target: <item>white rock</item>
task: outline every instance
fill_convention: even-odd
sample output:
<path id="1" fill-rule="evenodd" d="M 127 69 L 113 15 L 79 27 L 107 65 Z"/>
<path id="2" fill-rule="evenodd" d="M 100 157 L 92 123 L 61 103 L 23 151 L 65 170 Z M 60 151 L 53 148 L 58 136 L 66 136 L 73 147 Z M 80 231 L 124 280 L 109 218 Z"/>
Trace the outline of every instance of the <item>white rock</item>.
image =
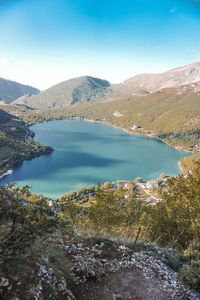
<path id="1" fill-rule="evenodd" d="M 9 280 L 7 278 L 1 277 L 0 282 L 0 288 L 4 287 L 8 287 L 9 285 Z"/>

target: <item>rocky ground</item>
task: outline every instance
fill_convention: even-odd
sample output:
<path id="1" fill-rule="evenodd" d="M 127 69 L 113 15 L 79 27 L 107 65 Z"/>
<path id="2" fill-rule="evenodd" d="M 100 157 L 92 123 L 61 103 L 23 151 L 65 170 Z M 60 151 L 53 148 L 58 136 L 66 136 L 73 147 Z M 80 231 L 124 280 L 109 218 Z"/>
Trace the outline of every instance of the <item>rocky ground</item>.
<path id="1" fill-rule="evenodd" d="M 9 277 L 2 273 L 0 277 L 0 298 L 12 300 L 44 300 L 49 299 L 86 300 L 110 300 L 121 299 L 125 300 L 132 299 L 155 299 L 164 300 L 177 299 L 175 300 L 190 299 L 195 300 L 200 299 L 199 295 L 183 285 L 179 280 L 176 273 L 166 264 L 164 255 L 157 257 L 149 250 L 141 250 L 134 251 L 127 247 L 116 243 L 99 242 L 83 241 L 85 242 L 69 243 L 60 244 L 56 256 L 62 252 L 63 258 L 61 256 L 60 270 L 56 270 L 54 260 L 45 255 L 36 263 L 32 265 L 32 269 L 30 273 L 24 271 L 20 278 L 16 274 Z M 61 269 L 66 271 L 60 272 Z"/>

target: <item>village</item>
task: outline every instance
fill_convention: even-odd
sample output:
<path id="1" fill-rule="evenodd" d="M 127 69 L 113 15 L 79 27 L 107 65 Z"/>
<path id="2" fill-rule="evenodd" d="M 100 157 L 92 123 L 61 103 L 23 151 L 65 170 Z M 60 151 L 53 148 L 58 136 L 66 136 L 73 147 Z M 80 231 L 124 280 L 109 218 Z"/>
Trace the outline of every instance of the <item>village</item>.
<path id="1" fill-rule="evenodd" d="M 91 197 L 95 196 L 101 187 L 104 191 L 119 190 L 124 193 L 124 199 L 127 200 L 131 195 L 135 188 L 138 193 L 138 200 L 144 200 L 147 205 L 155 205 L 161 201 L 159 197 L 159 189 L 165 186 L 169 176 L 162 174 L 159 179 L 153 179 L 145 182 L 139 177 L 134 180 L 125 181 L 119 180 L 112 182 L 106 182 L 101 185 L 97 186 L 93 185 L 86 187 L 82 187 L 77 191 L 70 192 L 65 194 L 61 199 L 65 201 L 76 201 L 83 202 L 81 201 L 87 202 Z M 54 206 L 54 201 L 49 199 L 49 206 Z"/>

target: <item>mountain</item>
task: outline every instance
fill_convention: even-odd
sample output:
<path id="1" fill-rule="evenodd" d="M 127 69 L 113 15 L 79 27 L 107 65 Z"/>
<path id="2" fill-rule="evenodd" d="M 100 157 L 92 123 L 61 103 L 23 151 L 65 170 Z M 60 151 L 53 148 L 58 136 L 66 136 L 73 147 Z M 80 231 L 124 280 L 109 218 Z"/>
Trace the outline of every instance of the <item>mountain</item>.
<path id="1" fill-rule="evenodd" d="M 50 88 L 44 91 L 37 95 L 33 95 L 29 97 L 23 97 L 15 101 L 15 104 L 21 104 L 37 108 L 57 108 L 84 102 L 96 101 L 105 99 L 112 94 L 112 89 L 111 85 L 108 81 L 93 77 L 89 76 L 84 76 L 65 81 Z"/>
<path id="2" fill-rule="evenodd" d="M 9 104 L 11 103 L 18 98 L 24 95 L 30 94 L 28 95 L 38 94 L 40 91 L 37 89 L 27 85 L 23 85 L 19 83 L 9 80 L 2 78 L 0 78 L 0 101 L 7 103 L 5 104 Z"/>
<path id="3" fill-rule="evenodd" d="M 0 109 L 0 123 L 4 123 L 9 122 L 12 118 L 12 116 L 8 113 Z"/>
<path id="4" fill-rule="evenodd" d="M 145 95 L 165 89 L 169 89 L 173 90 L 174 94 L 181 93 L 188 89 L 196 92 L 200 92 L 200 61 L 192 64 L 170 70 L 166 72 L 158 74 L 143 74 L 137 75 L 119 84 L 112 84 L 105 80 L 87 76 L 80 77 L 68 80 L 54 86 L 36 95 L 26 96 L 28 95 L 23 96 L 15 101 L 14 104 L 26 105 L 32 108 L 59 108 L 81 103 L 94 102 L 104 102 L 110 100 L 117 100 L 132 96 L 133 95 Z"/>
<path id="5" fill-rule="evenodd" d="M 143 94 L 155 92 L 163 89 L 172 88 L 188 87 L 193 88 L 194 91 L 200 91 L 200 61 L 195 63 L 191 64 L 177 68 L 158 74 L 140 74 L 133 77 L 127 80 L 120 84 L 114 86 L 115 93 L 122 94 L 132 95 L 135 94 Z"/>

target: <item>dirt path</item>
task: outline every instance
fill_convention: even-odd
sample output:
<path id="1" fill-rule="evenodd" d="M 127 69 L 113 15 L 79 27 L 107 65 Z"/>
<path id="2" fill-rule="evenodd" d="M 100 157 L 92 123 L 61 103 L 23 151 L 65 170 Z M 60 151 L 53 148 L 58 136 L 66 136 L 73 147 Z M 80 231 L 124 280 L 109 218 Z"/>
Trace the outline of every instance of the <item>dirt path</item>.
<path id="1" fill-rule="evenodd" d="M 43 258 L 35 265 L 31 263 L 29 271 L 31 275 L 27 277 L 25 273 L 12 277 L 7 274 L 0 275 L 0 299 L 15 300 L 110 300 L 200 300 L 200 295 L 187 287 L 180 281 L 177 274 L 166 264 L 167 260 L 163 253 L 157 253 L 155 247 L 153 251 L 147 248 L 142 250 L 134 251 L 124 245 L 106 240 L 97 243 L 97 240 L 88 239 L 81 242 L 74 242 L 70 241 L 55 248 L 58 252 L 58 258 L 54 251 L 55 259 L 50 260 L 49 257 Z M 32 272 L 34 265 L 35 271 Z"/>
<path id="2" fill-rule="evenodd" d="M 173 300 L 175 299 L 173 295 L 169 295 L 165 288 L 161 288 L 161 287 L 158 281 L 159 279 L 155 277 L 148 280 L 144 277 L 144 273 L 136 269 L 132 268 L 118 271 L 117 273 L 109 274 L 100 280 L 91 280 L 83 285 L 78 286 L 73 292 L 77 300 Z M 176 300 L 181 299 L 181 300 L 188 299 L 187 295 L 184 299 L 182 294 L 180 298 L 176 298 Z"/>

